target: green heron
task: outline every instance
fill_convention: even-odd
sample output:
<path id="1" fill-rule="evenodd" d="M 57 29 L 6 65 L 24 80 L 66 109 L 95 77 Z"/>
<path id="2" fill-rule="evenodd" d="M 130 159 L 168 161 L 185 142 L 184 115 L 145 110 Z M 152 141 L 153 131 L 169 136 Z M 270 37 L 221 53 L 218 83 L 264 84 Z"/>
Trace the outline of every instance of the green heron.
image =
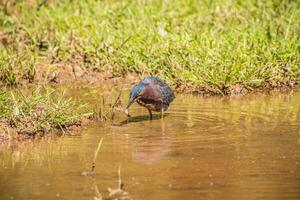
<path id="1" fill-rule="evenodd" d="M 125 110 L 125 113 L 129 116 L 130 116 L 128 112 L 129 107 L 135 102 L 136 102 L 140 105 L 147 108 L 149 112 L 150 116 L 150 119 L 152 119 L 152 113 L 151 111 L 161 112 L 161 114 L 162 118 L 164 113 L 168 108 L 170 103 L 174 100 L 175 96 L 171 89 L 169 85 L 160 79 L 155 77 L 148 77 L 144 79 L 140 82 L 140 83 L 134 86 L 131 91 L 129 100 Z"/>

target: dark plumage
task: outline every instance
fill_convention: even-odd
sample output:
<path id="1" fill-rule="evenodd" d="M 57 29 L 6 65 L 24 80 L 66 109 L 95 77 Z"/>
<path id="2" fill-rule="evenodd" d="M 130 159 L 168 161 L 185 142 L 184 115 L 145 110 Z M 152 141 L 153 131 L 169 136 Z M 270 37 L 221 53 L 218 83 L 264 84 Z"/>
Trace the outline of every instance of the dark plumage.
<path id="1" fill-rule="evenodd" d="M 170 103 L 174 100 L 175 96 L 172 91 L 168 84 L 161 80 L 161 79 L 154 77 L 148 77 L 144 79 L 140 82 L 140 83 L 134 86 L 131 91 L 130 96 L 128 103 L 126 107 L 125 113 L 129 116 L 128 111 L 129 107 L 135 102 L 136 102 L 140 105 L 146 107 L 149 112 L 151 120 L 152 118 L 152 111 L 162 112 L 161 113 L 163 117 L 164 110 L 165 112 L 168 108 Z"/>

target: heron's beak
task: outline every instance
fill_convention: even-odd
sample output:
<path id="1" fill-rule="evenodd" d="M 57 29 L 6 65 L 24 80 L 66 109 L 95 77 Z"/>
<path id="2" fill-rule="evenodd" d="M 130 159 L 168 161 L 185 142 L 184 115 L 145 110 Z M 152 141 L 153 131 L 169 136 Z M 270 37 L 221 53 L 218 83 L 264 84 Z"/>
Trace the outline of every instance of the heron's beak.
<path id="1" fill-rule="evenodd" d="M 129 99 L 129 100 L 124 112 L 125 112 L 125 113 L 128 117 L 129 115 L 130 117 L 129 112 L 128 110 L 130 106 L 134 103 L 136 99 L 132 97 Z"/>

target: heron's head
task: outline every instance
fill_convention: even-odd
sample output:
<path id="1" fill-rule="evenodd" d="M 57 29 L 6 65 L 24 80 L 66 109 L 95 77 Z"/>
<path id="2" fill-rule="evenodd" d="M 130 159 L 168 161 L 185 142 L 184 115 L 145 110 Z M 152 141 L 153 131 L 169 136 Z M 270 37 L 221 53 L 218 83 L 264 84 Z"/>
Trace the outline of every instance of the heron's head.
<path id="1" fill-rule="evenodd" d="M 135 86 L 134 86 L 130 93 L 130 95 L 128 103 L 125 109 L 125 112 L 128 116 L 128 110 L 131 105 L 140 97 L 141 92 L 145 86 L 144 84 L 139 84 Z"/>

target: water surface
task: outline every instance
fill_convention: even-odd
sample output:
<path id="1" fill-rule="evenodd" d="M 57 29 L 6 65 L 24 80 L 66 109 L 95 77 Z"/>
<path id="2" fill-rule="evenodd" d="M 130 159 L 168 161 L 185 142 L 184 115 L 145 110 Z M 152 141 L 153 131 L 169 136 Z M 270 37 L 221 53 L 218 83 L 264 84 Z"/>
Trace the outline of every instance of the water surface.
<path id="1" fill-rule="evenodd" d="M 124 116 L 119 114 L 113 123 L 93 123 L 82 131 L 81 135 L 35 141 L 28 141 L 17 146 L 4 145 L 0 153 L 0 199 L 95 199 L 97 191 L 106 196 L 108 187 L 116 188 L 118 184 L 118 168 L 121 164 L 121 178 L 125 185 L 125 189 L 133 199 L 163 200 L 216 199 L 300 199 L 300 92 L 284 93 L 278 93 L 251 95 L 243 97 L 201 97 L 185 95 L 178 95 L 164 119 L 160 120 L 158 114 L 153 121 L 148 120 L 147 110 L 136 105 L 130 110 L 133 117 L 129 120 Z M 96 173 L 92 176 L 82 176 L 81 173 L 89 169 L 93 160 L 94 152 L 101 137 L 105 139 L 96 163 Z M 88 91 L 85 96 L 91 96 Z"/>

